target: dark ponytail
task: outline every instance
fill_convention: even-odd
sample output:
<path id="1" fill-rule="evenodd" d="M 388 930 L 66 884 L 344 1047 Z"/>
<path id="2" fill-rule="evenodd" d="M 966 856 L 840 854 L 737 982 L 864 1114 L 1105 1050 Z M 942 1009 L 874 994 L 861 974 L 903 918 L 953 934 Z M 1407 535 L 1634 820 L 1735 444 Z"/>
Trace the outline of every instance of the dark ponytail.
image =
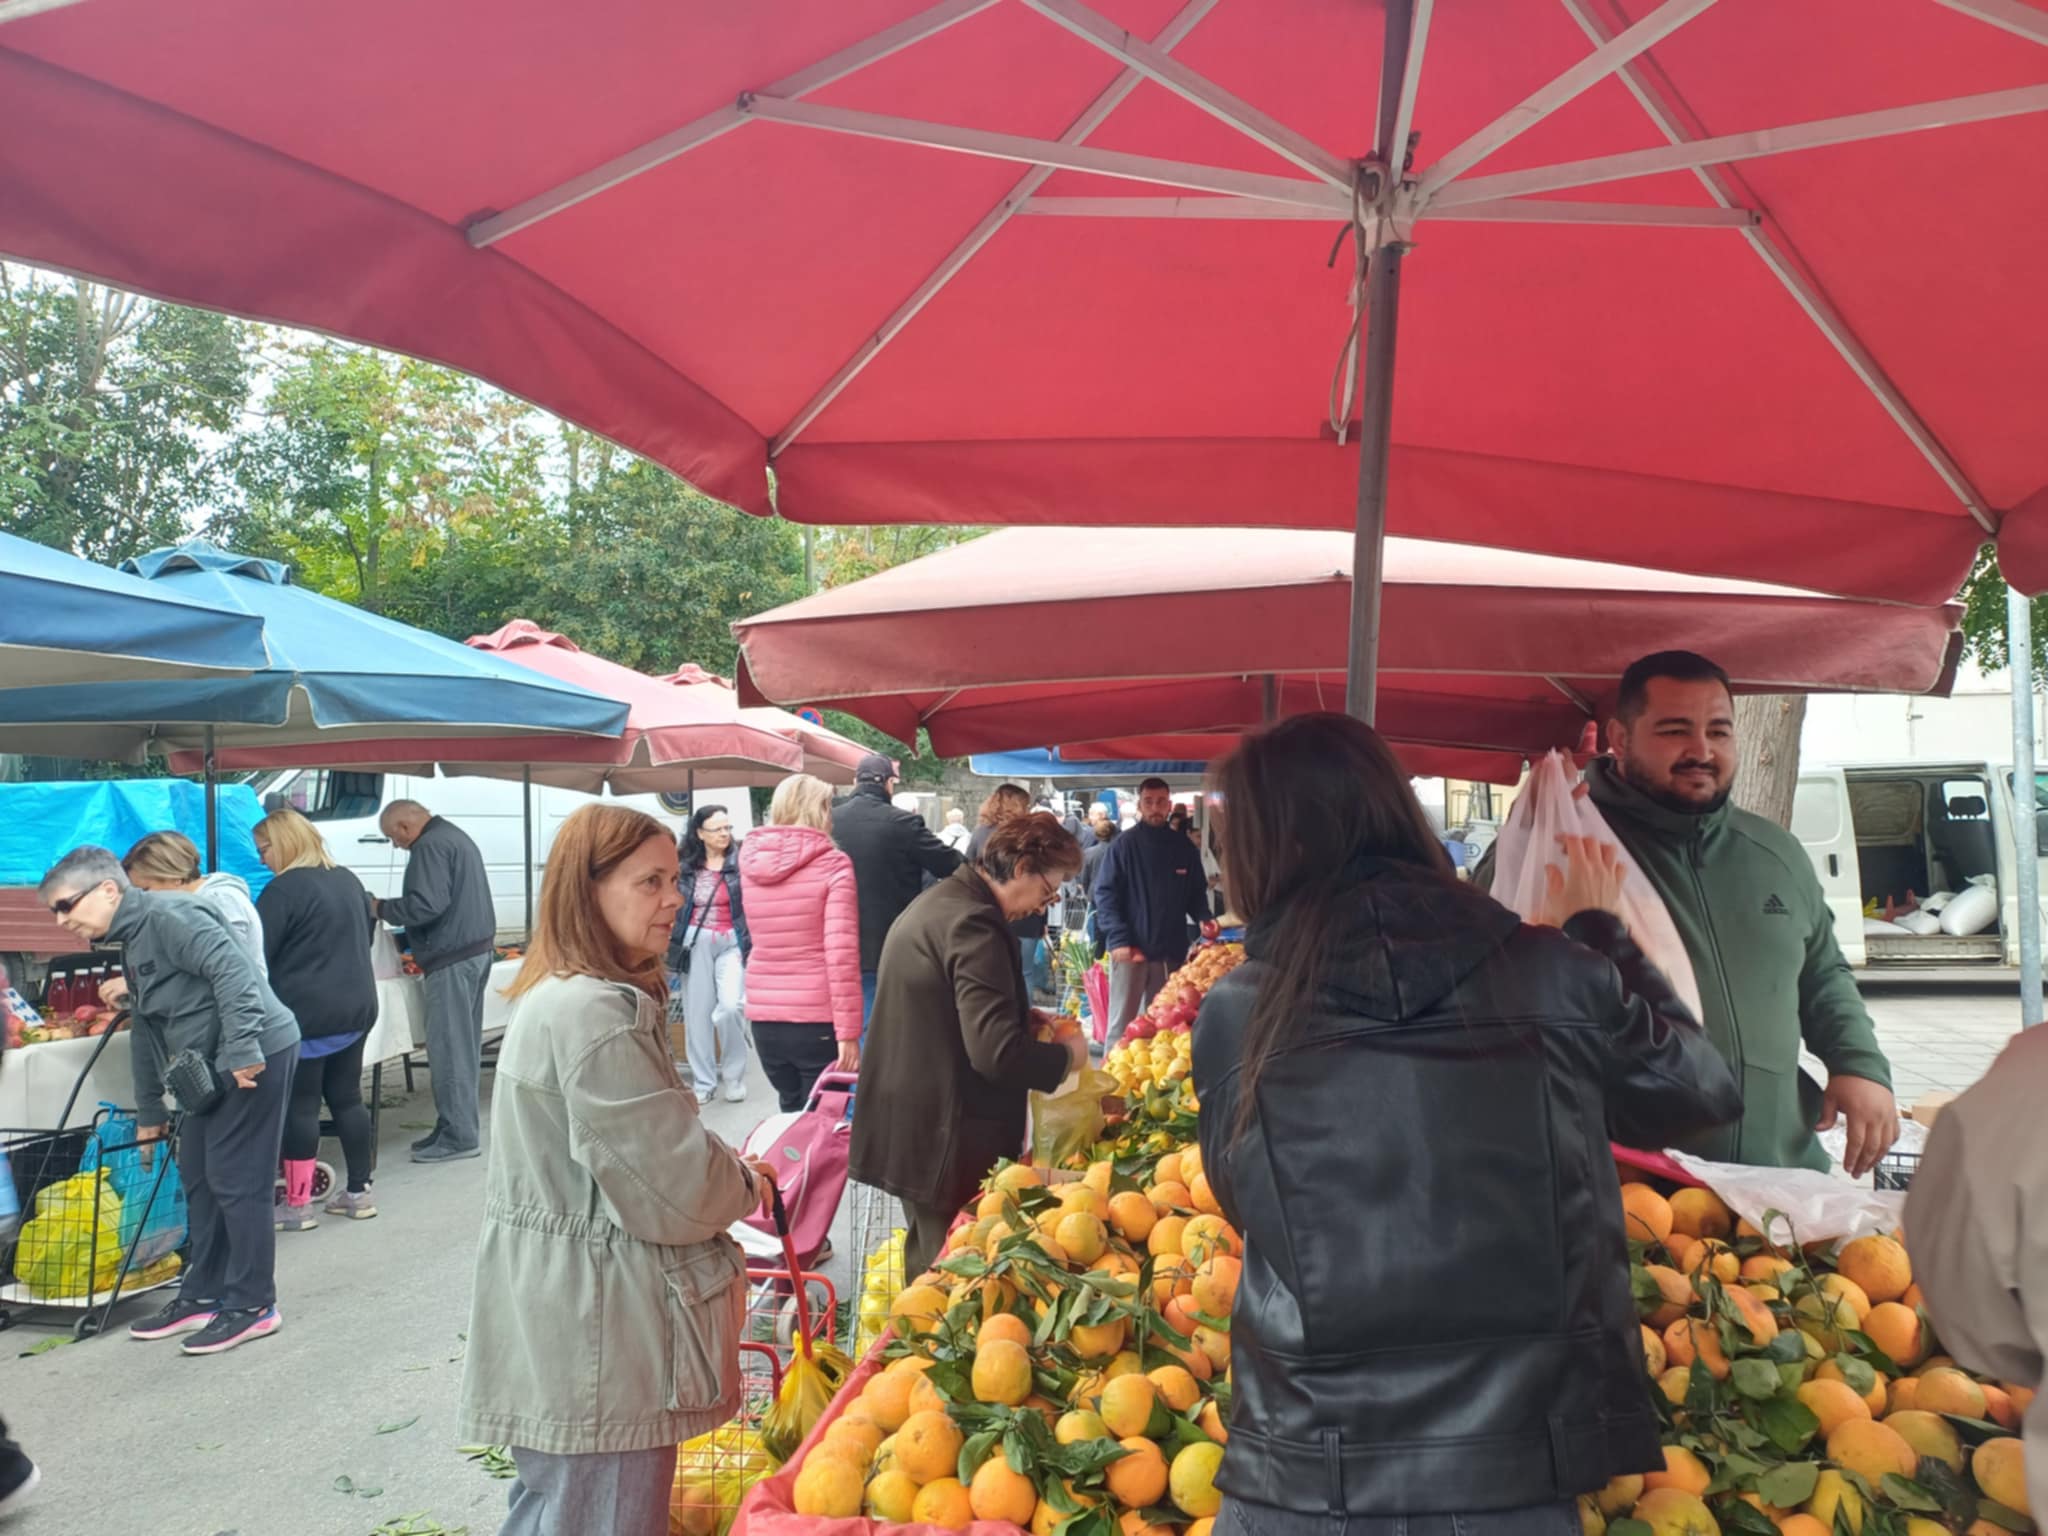
<path id="1" fill-rule="evenodd" d="M 1316 713 L 1292 717 L 1250 737 L 1212 771 L 1211 790 L 1218 803 L 1223 874 L 1233 905 L 1260 933 L 1261 981 L 1245 1036 L 1232 1142 L 1242 1137 L 1255 1117 L 1257 1087 L 1270 1060 L 1297 1040 L 1321 987 L 1337 924 L 1338 898 L 1353 860 L 1364 855 L 1407 863 L 1448 880 L 1456 879 L 1449 857 L 1422 810 L 1397 759 L 1375 730 L 1344 714 Z"/>

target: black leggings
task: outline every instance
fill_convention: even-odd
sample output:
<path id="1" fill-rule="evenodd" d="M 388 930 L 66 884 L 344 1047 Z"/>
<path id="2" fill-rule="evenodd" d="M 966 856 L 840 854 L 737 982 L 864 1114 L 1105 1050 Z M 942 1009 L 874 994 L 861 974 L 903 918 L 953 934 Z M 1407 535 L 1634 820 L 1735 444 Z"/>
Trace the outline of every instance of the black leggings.
<path id="1" fill-rule="evenodd" d="M 331 1112 L 346 1161 L 348 1191 L 360 1194 L 369 1184 L 373 1163 L 371 1117 L 362 1095 L 362 1066 L 367 1037 L 366 1033 L 341 1051 L 309 1061 L 301 1060 L 296 1068 L 286 1120 L 282 1154 L 288 1160 L 308 1160 L 316 1157 L 320 1138 L 320 1107 L 323 1096 Z"/>

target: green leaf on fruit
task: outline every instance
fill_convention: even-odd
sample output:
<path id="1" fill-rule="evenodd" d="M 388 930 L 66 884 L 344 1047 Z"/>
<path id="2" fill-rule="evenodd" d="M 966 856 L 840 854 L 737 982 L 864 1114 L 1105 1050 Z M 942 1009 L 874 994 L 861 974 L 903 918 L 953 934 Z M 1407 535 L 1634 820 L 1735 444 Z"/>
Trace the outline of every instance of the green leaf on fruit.
<path id="1" fill-rule="evenodd" d="M 1811 1410 L 1795 1399 L 1775 1398 L 1759 1406 L 1757 1424 L 1781 1450 L 1790 1453 L 1802 1450 L 1819 1430 L 1819 1420 Z"/>
<path id="2" fill-rule="evenodd" d="M 2035 1524 L 2027 1515 L 1991 1500 L 1983 1499 L 1978 1502 L 1978 1517 L 2018 1536 L 2030 1536 L 2035 1529 Z"/>
<path id="3" fill-rule="evenodd" d="M 1769 1360 L 1760 1358 L 1738 1358 L 1732 1364 L 1731 1379 L 1736 1392 L 1749 1399 L 1761 1401 L 1779 1397 L 1784 1384 L 1778 1367 Z"/>
<path id="4" fill-rule="evenodd" d="M 1894 1473 L 1885 1473 L 1881 1480 L 1880 1491 L 1883 1497 L 1898 1508 L 1916 1512 L 1943 1513 L 1941 1501 L 1919 1483 Z"/>
<path id="5" fill-rule="evenodd" d="M 1768 1358 L 1779 1364 L 1797 1364 L 1803 1366 L 1807 1359 L 1805 1336 L 1796 1330 L 1788 1329 L 1774 1336 L 1764 1352 Z"/>
<path id="6" fill-rule="evenodd" d="M 1755 1490 L 1764 1503 L 1780 1508 L 1788 1508 L 1804 1504 L 1815 1493 L 1820 1467 L 1816 1462 L 1788 1462 L 1772 1468 L 1759 1477 Z"/>

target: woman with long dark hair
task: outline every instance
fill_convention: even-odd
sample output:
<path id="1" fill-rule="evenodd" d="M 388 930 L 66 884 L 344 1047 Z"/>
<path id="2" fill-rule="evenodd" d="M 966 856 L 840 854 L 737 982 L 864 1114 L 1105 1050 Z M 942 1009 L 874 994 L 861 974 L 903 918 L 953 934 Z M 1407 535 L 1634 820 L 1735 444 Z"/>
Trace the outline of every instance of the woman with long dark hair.
<path id="1" fill-rule="evenodd" d="M 1207 997 L 1193 1035 L 1203 1173 L 1246 1244 L 1233 1314 L 1234 1404 L 1221 1476 L 1226 1530 L 1326 1536 L 1334 1518 L 1435 1516 L 1489 1536 L 1567 1536 L 1579 1526 L 1571 1500 L 1621 1475 L 1662 1468 L 1657 1421 L 1648 1396 L 1610 1136 L 1656 1145 L 1740 1114 L 1741 1097 L 1728 1068 L 1612 912 L 1621 881 L 1610 847 L 1576 840 L 1539 927 L 1458 882 L 1393 753 L 1371 728 L 1340 714 L 1299 715 L 1248 739 L 1214 773 L 1225 881 L 1248 927 L 1248 960 Z"/>
<path id="2" fill-rule="evenodd" d="M 683 902 L 667 952 L 671 981 L 670 1022 L 683 1019 L 690 1075 L 700 1103 L 711 1103 L 722 1084 L 727 1101 L 745 1101 L 748 1044 L 744 1008 L 744 964 L 752 946 L 743 903 L 738 843 L 725 805 L 697 807 L 679 841 L 679 879 Z"/>

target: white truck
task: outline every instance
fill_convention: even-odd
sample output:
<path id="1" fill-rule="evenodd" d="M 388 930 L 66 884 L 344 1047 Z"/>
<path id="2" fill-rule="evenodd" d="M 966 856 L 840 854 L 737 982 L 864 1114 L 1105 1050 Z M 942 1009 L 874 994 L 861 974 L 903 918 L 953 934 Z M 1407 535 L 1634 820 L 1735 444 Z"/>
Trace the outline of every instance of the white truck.
<path id="1" fill-rule="evenodd" d="M 524 832 L 520 782 L 481 777 L 413 777 L 402 774 L 334 769 L 279 770 L 257 776 L 251 785 L 266 810 L 287 804 L 316 822 L 337 862 L 353 870 L 373 896 L 396 896 L 402 887 L 406 857 L 380 829 L 381 810 L 395 801 L 411 799 L 460 827 L 477 842 L 487 868 L 497 914 L 499 942 L 518 941 L 525 933 Z M 533 796 L 533 879 L 536 896 L 555 833 L 569 814 L 600 797 L 535 784 Z M 644 794 L 604 798 L 648 812 L 680 834 L 690 815 L 686 796 Z M 694 803 L 724 805 L 740 834 L 754 826 L 748 789 L 699 788 Z"/>
<path id="2" fill-rule="evenodd" d="M 1852 968 L 2002 967 L 2018 965 L 2017 869 L 2013 831 L 2013 775 L 2008 767 L 1980 761 L 1854 765 L 1801 771 L 1790 826 L 1813 862 L 1830 906 L 1840 947 Z M 1881 913 L 1887 902 L 1967 891 L 1986 876 L 1995 881 L 1998 920 L 1980 932 L 1960 936 L 1885 932 L 1865 935 L 1865 907 L 1873 901 Z M 2048 772 L 2037 771 L 2031 790 L 2043 814 L 2037 824 L 2037 857 L 2048 850 Z"/>

